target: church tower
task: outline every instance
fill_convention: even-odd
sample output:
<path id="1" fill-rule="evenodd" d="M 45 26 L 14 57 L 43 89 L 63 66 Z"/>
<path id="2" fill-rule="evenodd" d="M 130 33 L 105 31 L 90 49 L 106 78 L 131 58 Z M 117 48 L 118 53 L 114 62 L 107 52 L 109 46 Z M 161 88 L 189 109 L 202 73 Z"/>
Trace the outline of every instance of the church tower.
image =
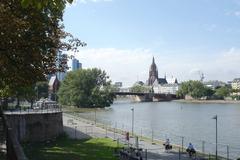
<path id="1" fill-rule="evenodd" d="M 154 56 L 152 62 L 152 63 L 150 67 L 149 74 L 148 85 L 151 86 L 157 78 L 158 81 L 158 72 L 157 65 L 156 67 Z"/>

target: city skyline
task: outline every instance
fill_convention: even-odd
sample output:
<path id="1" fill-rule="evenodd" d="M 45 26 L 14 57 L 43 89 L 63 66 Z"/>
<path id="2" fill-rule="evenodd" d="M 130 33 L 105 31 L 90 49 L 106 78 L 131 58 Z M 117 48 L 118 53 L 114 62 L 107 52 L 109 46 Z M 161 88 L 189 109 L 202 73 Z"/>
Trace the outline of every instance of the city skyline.
<path id="1" fill-rule="evenodd" d="M 217 80 L 228 81 L 240 76 L 238 71 L 240 58 L 239 35 L 240 19 L 240 1 L 236 0 L 224 0 L 220 2 L 216 0 L 210 1 L 205 0 L 197 1 L 189 1 L 185 0 L 180 2 L 175 0 L 163 1 L 144 1 L 94 0 L 79 0 L 72 5 L 67 7 L 64 16 L 64 23 L 66 30 L 86 42 L 88 46 L 80 49 L 76 57 L 83 63 L 86 68 L 93 67 L 97 67 L 105 70 L 113 81 L 122 81 L 125 85 L 129 85 L 138 80 L 145 81 L 148 76 L 148 72 L 152 57 L 154 56 L 159 70 L 159 76 L 163 77 L 166 72 L 168 77 L 174 76 L 178 78 L 180 82 L 189 79 L 199 79 L 199 72 L 205 73 L 206 80 Z"/>

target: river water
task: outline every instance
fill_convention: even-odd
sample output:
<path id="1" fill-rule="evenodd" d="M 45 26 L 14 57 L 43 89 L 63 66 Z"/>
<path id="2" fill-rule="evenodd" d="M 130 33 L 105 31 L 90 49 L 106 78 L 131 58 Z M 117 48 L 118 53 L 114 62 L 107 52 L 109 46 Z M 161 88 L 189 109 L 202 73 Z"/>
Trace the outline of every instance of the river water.
<path id="1" fill-rule="evenodd" d="M 138 103 L 127 100 L 119 100 L 114 102 L 114 103 L 110 108 L 102 110 L 98 110 L 96 114 L 97 120 L 98 122 L 105 123 L 118 128 L 131 131 L 132 127 L 132 113 L 131 108 L 134 107 L 134 132 L 144 136 L 153 137 L 156 139 L 163 139 L 170 138 L 172 143 L 181 144 L 183 139 L 185 147 L 190 141 L 195 145 L 198 150 L 213 154 L 215 150 L 216 134 L 216 120 L 211 118 L 218 114 L 218 146 L 219 154 L 225 156 L 227 155 L 227 144 L 229 147 L 229 153 L 231 157 L 240 157 L 240 104 L 213 104 L 191 103 L 186 103 L 174 101 L 170 102 L 150 102 Z M 82 115 L 86 118 L 95 119 L 94 112 Z"/>

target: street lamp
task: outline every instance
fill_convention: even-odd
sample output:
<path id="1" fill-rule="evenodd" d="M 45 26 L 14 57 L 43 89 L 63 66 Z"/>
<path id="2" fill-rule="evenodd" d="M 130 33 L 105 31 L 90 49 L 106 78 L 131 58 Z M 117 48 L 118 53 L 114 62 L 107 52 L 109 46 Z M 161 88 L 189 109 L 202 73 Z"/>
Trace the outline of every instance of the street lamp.
<path id="1" fill-rule="evenodd" d="M 96 107 L 95 109 L 95 126 L 96 124 Z"/>
<path id="2" fill-rule="evenodd" d="M 216 115 L 211 119 L 215 119 L 216 121 L 216 160 L 217 160 L 218 154 L 218 153 L 217 149 L 218 151 L 217 146 L 217 115 Z"/>
<path id="3" fill-rule="evenodd" d="M 94 121 L 96 126 L 96 107 L 94 103 L 93 105 L 95 113 L 95 114 L 94 118 L 95 117 Z"/>
<path id="4" fill-rule="evenodd" d="M 132 112 L 132 137 L 134 134 L 134 108 L 132 106 L 131 110 Z"/>

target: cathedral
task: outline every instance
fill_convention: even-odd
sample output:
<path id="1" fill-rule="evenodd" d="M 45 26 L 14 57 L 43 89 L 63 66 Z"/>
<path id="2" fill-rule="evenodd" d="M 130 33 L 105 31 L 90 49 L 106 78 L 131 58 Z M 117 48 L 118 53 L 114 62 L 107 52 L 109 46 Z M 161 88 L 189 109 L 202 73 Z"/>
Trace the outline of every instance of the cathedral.
<path id="1" fill-rule="evenodd" d="M 149 70 L 149 77 L 147 81 L 147 85 L 152 87 L 155 94 L 156 93 L 172 94 L 176 94 L 176 93 L 178 89 L 178 83 L 177 79 L 173 77 L 169 79 L 166 78 L 166 74 L 163 79 L 158 77 L 158 72 L 157 65 L 156 67 L 154 56 L 152 62 L 152 63 Z"/>
<path id="2" fill-rule="evenodd" d="M 149 77 L 147 82 L 149 86 L 152 86 L 153 85 L 155 81 L 159 84 L 166 84 L 168 83 L 166 79 L 166 74 L 164 78 L 158 78 L 158 72 L 157 65 L 156 67 L 154 56 L 152 62 L 152 63 L 149 70 Z"/>

